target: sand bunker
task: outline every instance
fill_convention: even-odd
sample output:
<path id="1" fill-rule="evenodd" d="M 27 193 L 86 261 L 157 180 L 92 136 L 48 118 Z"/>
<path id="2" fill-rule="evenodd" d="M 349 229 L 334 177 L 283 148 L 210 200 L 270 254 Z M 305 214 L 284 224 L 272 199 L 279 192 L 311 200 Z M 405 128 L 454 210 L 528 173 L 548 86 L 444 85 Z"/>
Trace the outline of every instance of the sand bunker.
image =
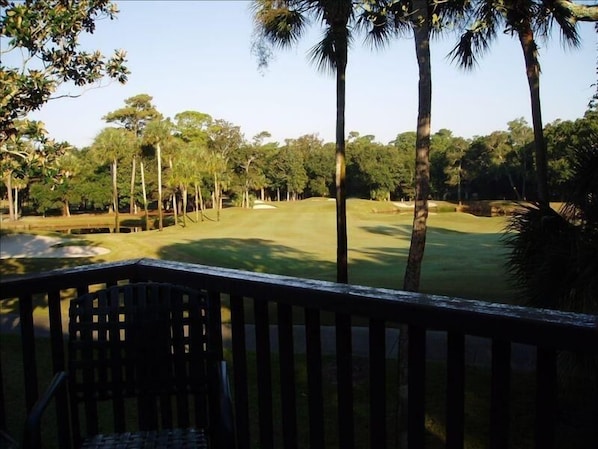
<path id="1" fill-rule="evenodd" d="M 91 257 L 105 254 L 111 252 L 107 248 L 81 245 L 72 245 L 78 240 L 64 239 L 57 237 L 27 234 L 9 234 L 0 236 L 0 259 L 19 258 L 66 258 Z"/>

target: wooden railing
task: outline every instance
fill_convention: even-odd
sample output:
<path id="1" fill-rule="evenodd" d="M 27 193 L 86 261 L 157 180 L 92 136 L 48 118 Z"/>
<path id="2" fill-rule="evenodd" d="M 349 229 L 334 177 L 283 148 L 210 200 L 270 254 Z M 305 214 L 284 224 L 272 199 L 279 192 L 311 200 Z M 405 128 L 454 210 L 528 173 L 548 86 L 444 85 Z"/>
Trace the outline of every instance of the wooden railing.
<path id="1" fill-rule="evenodd" d="M 0 280 L 0 297 L 3 322 L 0 337 L 17 331 L 22 349 L 22 395 L 26 410 L 32 407 L 50 374 L 40 369 L 36 349 L 44 335 L 50 338 L 52 372 L 65 369 L 64 324 L 62 301 L 102 285 L 149 280 L 176 283 L 208 291 L 215 316 L 223 310 L 230 308 L 230 324 L 214 321 L 219 330 L 223 328 L 221 350 L 232 358 L 232 379 L 238 448 L 361 447 L 382 448 L 395 447 L 395 428 L 391 418 L 396 404 L 396 350 L 393 345 L 401 325 L 409 330 L 408 357 L 408 448 L 423 448 L 430 442 L 429 415 L 426 399 L 426 370 L 431 362 L 441 366 L 445 409 L 439 436 L 433 442 L 432 447 L 462 448 L 466 446 L 467 394 L 466 368 L 474 363 L 489 373 L 489 394 L 487 442 L 490 448 L 505 448 L 514 443 L 509 431 L 515 417 L 512 412 L 512 385 L 521 372 L 532 379 L 532 425 L 520 440 L 533 442 L 529 447 L 548 449 L 559 445 L 559 355 L 564 352 L 593 357 L 598 356 L 598 317 L 419 294 L 164 261 L 144 259 L 84 266 Z M 0 430 L 5 429 L 15 398 L 7 397 L 7 368 L 15 361 L 0 359 Z M 595 364 L 586 390 L 598 405 L 598 378 Z M 598 432 L 590 434 L 587 447 L 598 447 Z"/>

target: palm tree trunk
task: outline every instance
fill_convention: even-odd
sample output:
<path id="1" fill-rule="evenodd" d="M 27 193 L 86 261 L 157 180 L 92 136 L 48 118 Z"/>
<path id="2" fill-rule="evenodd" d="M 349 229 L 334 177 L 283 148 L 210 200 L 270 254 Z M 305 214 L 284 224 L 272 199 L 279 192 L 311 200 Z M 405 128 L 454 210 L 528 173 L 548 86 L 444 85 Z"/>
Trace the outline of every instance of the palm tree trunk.
<path id="1" fill-rule="evenodd" d="M 176 226 L 178 223 L 178 206 L 177 201 L 176 190 L 175 190 L 172 195 L 172 207 L 174 219 L 174 225 Z"/>
<path id="2" fill-rule="evenodd" d="M 540 68 L 537 51 L 531 24 L 528 22 L 522 25 L 518 34 L 521 46 L 523 51 L 530 94 L 534 139 L 538 203 L 542 207 L 549 207 L 548 178 L 547 152 L 544 138 L 541 111 L 540 90 Z"/>
<path id="3" fill-rule="evenodd" d="M 408 291 L 418 291 L 420 286 L 421 270 L 425 247 L 427 227 L 428 209 L 428 198 L 430 190 L 430 164 L 429 160 L 430 142 L 432 88 L 429 40 L 430 36 L 430 24 L 427 0 L 416 0 L 414 4 L 415 15 L 418 21 L 414 26 L 415 48 L 419 72 L 418 95 L 418 117 L 416 142 L 415 201 L 413 225 L 409 253 L 405 273 L 403 288 Z M 408 352 L 409 338 L 407 325 L 402 325 L 400 329 L 399 346 L 399 425 L 400 447 L 405 448 L 412 443 L 407 431 L 408 427 Z M 412 446 L 418 447 L 419 443 Z"/>
<path id="4" fill-rule="evenodd" d="M 140 169 L 142 186 L 143 202 L 144 206 L 145 224 L 145 231 L 149 230 L 149 217 L 147 197 L 146 186 L 145 182 L 144 165 L 143 160 L 140 160 Z"/>
<path id="5" fill-rule="evenodd" d="M 409 291 L 419 291 L 421 268 L 425 247 L 428 212 L 428 198 L 430 190 L 430 164 L 429 159 L 430 143 L 432 87 L 429 42 L 430 31 L 426 3 L 426 1 L 418 1 L 422 6 L 419 11 L 426 11 L 425 17 L 420 25 L 414 27 L 416 52 L 420 77 L 418 86 L 419 98 L 416 146 L 415 200 L 414 218 L 410 249 L 407 264 L 403 288 Z"/>
<path id="6" fill-rule="evenodd" d="M 7 189 L 8 200 L 9 212 L 9 220 L 12 221 L 16 221 L 12 189 L 12 171 L 9 171 L 5 179 L 5 185 Z"/>
<path id="7" fill-rule="evenodd" d="M 201 220 L 203 223 L 204 219 L 204 205 L 203 196 L 201 191 L 201 187 L 199 184 L 196 188 L 199 196 L 199 201 L 200 207 L 201 213 L 200 211 L 201 216 Z"/>
<path id="8" fill-rule="evenodd" d="M 19 206 L 18 195 L 18 187 L 15 187 L 14 190 L 14 202 L 15 218 L 18 219 L 19 217 L 19 209 L 18 204 Z"/>
<path id="9" fill-rule="evenodd" d="M 136 164 L 136 158 L 135 155 L 132 159 L 132 170 L 131 174 L 130 195 L 130 214 L 134 214 L 135 212 L 135 201 L 134 192 L 135 186 Z"/>
<path id="10" fill-rule="evenodd" d="M 159 224 L 159 230 L 162 231 L 163 229 L 163 220 L 162 189 L 162 176 L 161 153 L 161 147 L 159 141 L 156 145 L 157 166 L 158 174 L 158 202 Z"/>
<path id="11" fill-rule="evenodd" d="M 115 232 L 118 233 L 120 232 L 119 225 L 119 215 L 118 198 L 117 175 L 117 161 L 118 160 L 114 159 L 111 166 L 112 170 L 112 176 L 113 198 L 113 205 L 115 216 Z"/>
<path id="12" fill-rule="evenodd" d="M 195 222 L 198 223 L 199 223 L 199 188 L 196 183 L 195 186 Z"/>
<path id="13" fill-rule="evenodd" d="M 342 283 L 348 283 L 348 252 L 347 233 L 346 210 L 346 166 L 345 143 L 345 120 L 346 86 L 347 47 L 346 32 L 346 27 L 338 32 L 345 32 L 345 38 L 337 39 L 336 64 L 336 165 L 335 173 L 336 195 L 336 220 L 337 242 L 337 282 Z"/>
<path id="14" fill-rule="evenodd" d="M 183 222 L 183 227 L 186 227 L 186 223 L 187 205 L 187 196 L 188 192 L 186 186 L 181 186 L 182 188 L 182 211 L 181 211 Z"/>

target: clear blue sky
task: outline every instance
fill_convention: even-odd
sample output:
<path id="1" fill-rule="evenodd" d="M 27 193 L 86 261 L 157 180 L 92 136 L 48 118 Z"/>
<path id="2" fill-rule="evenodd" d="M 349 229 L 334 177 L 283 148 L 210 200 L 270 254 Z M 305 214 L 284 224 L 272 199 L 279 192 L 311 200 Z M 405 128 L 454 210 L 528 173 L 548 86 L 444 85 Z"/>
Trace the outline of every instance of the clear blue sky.
<path id="1" fill-rule="evenodd" d="M 106 124 L 100 119 L 103 115 L 124 105 L 124 99 L 143 92 L 152 95 L 157 108 L 167 117 L 186 110 L 202 111 L 240 126 L 247 139 L 265 129 L 278 141 L 316 132 L 326 141 L 334 141 L 335 109 L 335 81 L 331 75 L 320 73 L 309 62 L 306 54 L 319 37 L 319 30 L 314 27 L 297 48 L 279 51 L 264 74 L 258 71 L 256 58 L 251 54 L 252 22 L 248 1 L 119 1 L 120 13 L 117 20 L 99 22 L 95 34 L 84 40 L 85 47 L 102 50 L 106 55 L 119 48 L 127 50 L 131 77 L 125 86 L 114 83 L 105 88 L 88 91 L 81 98 L 53 100 L 31 117 L 44 121 L 51 136 L 80 147 L 91 144 L 94 137 Z M 508 121 L 522 116 L 531 124 L 529 96 L 521 51 L 517 39 L 503 34 L 473 72 L 462 72 L 445 58 L 456 37 L 448 37 L 433 43 L 433 131 L 449 127 L 457 136 L 470 137 L 505 128 Z M 417 109 L 417 71 L 412 38 L 398 41 L 382 51 L 372 51 L 357 37 L 350 52 L 347 80 L 347 103 L 346 130 L 375 135 L 377 140 L 385 143 L 393 139 L 398 133 L 415 129 Z M 580 24 L 582 47 L 572 50 L 563 48 L 558 35 L 540 46 L 542 69 L 541 87 L 544 124 L 557 119 L 574 119 L 582 116 L 594 91 L 597 40 L 592 24 Z"/>

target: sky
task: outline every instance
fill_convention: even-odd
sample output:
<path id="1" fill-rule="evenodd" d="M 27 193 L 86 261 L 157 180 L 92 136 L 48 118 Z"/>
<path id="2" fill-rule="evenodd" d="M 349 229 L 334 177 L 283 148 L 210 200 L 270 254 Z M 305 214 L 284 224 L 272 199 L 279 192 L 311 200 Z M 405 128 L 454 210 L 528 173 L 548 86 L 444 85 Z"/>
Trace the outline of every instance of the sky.
<path id="1" fill-rule="evenodd" d="M 270 132 L 274 142 L 316 132 L 324 141 L 335 141 L 335 81 L 332 75 L 320 72 L 309 62 L 308 51 L 319 40 L 321 29 L 313 26 L 296 48 L 277 50 L 266 71 L 259 71 L 257 59 L 251 52 L 253 28 L 249 1 L 171 1 L 117 1 L 120 11 L 116 20 L 98 22 L 96 32 L 81 41 L 85 48 L 109 54 L 115 49 L 125 49 L 131 74 L 125 86 L 115 82 L 101 88 L 88 90 L 80 98 L 52 100 L 30 117 L 44 122 L 52 138 L 80 147 L 90 145 L 99 131 L 108 125 L 101 119 L 104 115 L 123 106 L 126 98 L 143 93 L 151 95 L 158 110 L 167 118 L 187 110 L 204 112 L 237 125 L 248 139 L 264 130 Z M 455 135 L 468 138 L 507 128 L 507 121 L 522 117 L 531 124 L 529 97 L 522 53 L 516 38 L 504 33 L 472 72 L 464 72 L 446 58 L 457 37 L 447 36 L 432 43 L 433 96 L 432 113 L 432 132 L 448 127 Z M 350 49 L 347 74 L 346 132 L 374 135 L 378 141 L 386 143 L 394 139 L 398 133 L 415 130 L 417 113 L 417 68 L 412 36 L 397 40 L 382 50 L 372 50 L 359 35 Z M 542 111 L 545 124 L 558 119 L 573 120 L 582 116 L 593 93 L 596 79 L 597 38 L 592 24 L 579 24 L 583 44 L 577 49 L 564 48 L 557 33 L 547 42 L 540 42 Z M 67 86 L 60 93 L 78 93 L 74 87 Z"/>

